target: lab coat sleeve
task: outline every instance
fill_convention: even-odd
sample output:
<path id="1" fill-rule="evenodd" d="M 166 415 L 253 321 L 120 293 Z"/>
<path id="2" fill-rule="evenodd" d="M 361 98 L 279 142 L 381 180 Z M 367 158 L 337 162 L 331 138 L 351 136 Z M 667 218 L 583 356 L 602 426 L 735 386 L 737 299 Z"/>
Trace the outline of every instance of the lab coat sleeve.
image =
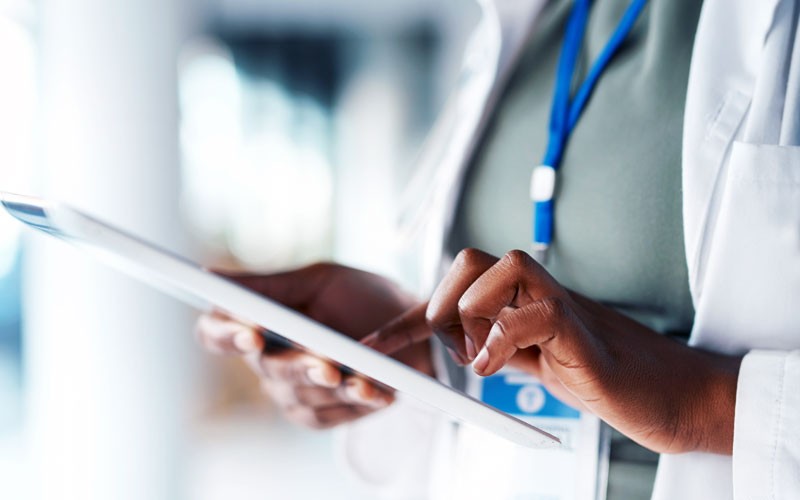
<path id="1" fill-rule="evenodd" d="M 429 498 L 429 492 L 432 463 L 442 418 L 435 412 L 418 407 L 401 399 L 388 408 L 349 424 L 340 429 L 337 438 L 338 457 L 351 477 L 370 493 L 370 498 L 412 500 Z"/>
<path id="2" fill-rule="evenodd" d="M 763 351 L 755 350 L 744 356 L 738 380 L 733 453 L 733 482 L 735 500 L 763 499 L 780 500 L 795 499 L 800 491 L 800 351 Z"/>
<path id="3" fill-rule="evenodd" d="M 388 408 L 358 420 L 342 428 L 338 436 L 338 447 L 340 461 L 355 480 L 369 490 L 371 498 L 409 500 L 439 498 L 447 482 L 449 458 L 453 447 L 454 429 L 452 421 L 440 412 L 417 403 L 399 393 L 397 402 Z M 432 346 L 434 370 L 442 383 L 451 384 L 447 361 L 442 346 L 434 340 Z"/>

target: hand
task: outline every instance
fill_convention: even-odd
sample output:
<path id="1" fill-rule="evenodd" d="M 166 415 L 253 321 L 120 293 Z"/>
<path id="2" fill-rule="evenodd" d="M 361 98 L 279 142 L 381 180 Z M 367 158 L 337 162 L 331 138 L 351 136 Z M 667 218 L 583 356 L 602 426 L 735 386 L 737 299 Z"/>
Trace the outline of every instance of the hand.
<path id="1" fill-rule="evenodd" d="M 740 359 L 702 351 L 673 341 L 606 307 L 565 289 L 526 253 L 514 250 L 501 259 L 471 248 L 461 252 L 432 297 L 424 314 L 417 308 L 363 341 L 384 352 L 406 348 L 411 339 L 419 340 L 434 331 L 448 347 L 458 362 L 472 361 L 474 372 L 484 376 L 492 374 L 508 364 L 536 375 L 552 393 L 578 408 L 587 409 L 642 445 L 659 452 L 705 451 L 731 454 L 736 384 Z"/>
<path id="2" fill-rule="evenodd" d="M 213 353 L 242 355 L 261 380 L 262 386 L 290 421 L 313 428 L 329 428 L 364 416 L 390 404 L 394 398 L 387 391 L 358 376 L 343 376 L 337 367 L 326 361 L 302 351 L 291 349 L 274 350 L 267 346 L 257 327 L 239 322 L 220 313 L 202 315 L 197 324 L 197 333 L 202 344 Z M 416 304 L 416 300 L 390 281 L 376 275 L 332 264 L 316 264 L 299 270 L 271 275 L 226 275 L 232 279 L 357 340 Z M 423 343 L 400 350 L 393 357 L 427 373 L 433 373 L 428 346 Z"/>

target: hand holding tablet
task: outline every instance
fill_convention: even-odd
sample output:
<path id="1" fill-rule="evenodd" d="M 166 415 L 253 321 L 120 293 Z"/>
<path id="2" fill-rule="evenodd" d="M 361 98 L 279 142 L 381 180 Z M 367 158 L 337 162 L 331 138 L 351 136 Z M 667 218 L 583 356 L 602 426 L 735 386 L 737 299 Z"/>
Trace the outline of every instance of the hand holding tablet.
<path id="1" fill-rule="evenodd" d="M 553 447 L 560 442 L 552 435 L 446 386 L 416 369 L 359 343 L 345 333 L 336 332 L 336 328 L 345 329 L 347 321 L 353 321 L 354 331 L 364 335 L 381 325 L 370 324 L 368 313 L 376 312 L 375 307 L 366 306 L 355 316 L 346 308 L 332 308 L 328 317 L 302 314 L 257 293 L 230 279 L 225 279 L 70 207 L 47 200 L 1 193 L 3 206 L 15 217 L 29 226 L 79 246 L 104 262 L 129 275 L 201 309 L 225 311 L 227 315 L 276 333 L 319 357 L 344 367 L 440 410 L 458 420 L 480 427 L 521 445 L 532 447 Z M 343 287 L 337 299 L 356 304 L 358 299 L 345 290 L 356 290 L 352 285 Z M 389 290 L 377 287 L 367 290 L 366 296 L 378 297 Z M 395 316 L 403 311 L 398 307 L 393 312 Z M 392 317 L 387 310 L 384 321 Z M 287 294 L 294 292 L 290 285 Z"/>
<path id="2" fill-rule="evenodd" d="M 392 392 L 355 374 L 344 373 L 334 364 L 279 341 L 271 334 L 265 339 L 257 327 L 240 323 L 220 313 L 206 313 L 197 322 L 198 336 L 205 347 L 213 353 L 243 356 L 254 372 L 259 376 L 264 390 L 291 421 L 311 428 L 328 428 L 353 420 L 387 406 L 394 400 Z M 256 292 L 279 302 L 358 340 L 415 304 L 416 300 L 387 279 L 373 274 L 333 264 L 317 264 L 294 271 L 269 275 L 231 275 L 227 277 Z M 423 343 L 393 354 L 394 358 L 424 373 L 432 374 L 429 344 Z"/>

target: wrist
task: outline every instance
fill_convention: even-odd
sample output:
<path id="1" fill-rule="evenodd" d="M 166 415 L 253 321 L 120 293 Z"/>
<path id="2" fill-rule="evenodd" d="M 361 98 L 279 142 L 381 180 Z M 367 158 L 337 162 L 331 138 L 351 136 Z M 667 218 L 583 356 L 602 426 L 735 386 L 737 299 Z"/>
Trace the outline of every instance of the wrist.
<path id="1" fill-rule="evenodd" d="M 739 370 L 742 360 L 741 356 L 730 356 L 699 351 L 705 369 L 697 373 L 704 373 L 698 392 L 693 399 L 692 407 L 688 412 L 690 416 L 688 420 L 693 429 L 687 434 L 686 451 L 697 451 L 727 455 L 732 455 L 736 396 Z"/>

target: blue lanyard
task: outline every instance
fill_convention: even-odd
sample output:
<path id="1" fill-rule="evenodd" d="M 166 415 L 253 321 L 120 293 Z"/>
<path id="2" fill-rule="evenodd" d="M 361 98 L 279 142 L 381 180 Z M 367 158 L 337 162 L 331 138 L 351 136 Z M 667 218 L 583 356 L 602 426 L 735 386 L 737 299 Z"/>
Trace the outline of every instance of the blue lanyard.
<path id="1" fill-rule="evenodd" d="M 570 90 L 575 71 L 575 67 L 587 27 L 591 0 L 576 0 L 567 25 L 556 77 L 555 90 L 550 117 L 548 146 L 541 165 L 534 168 L 531 179 L 531 198 L 533 205 L 533 249 L 540 261 L 544 259 L 553 237 L 554 199 L 556 172 L 560 165 L 567 142 L 599 78 L 628 35 L 648 0 L 633 0 L 623 16 L 618 26 L 571 101 Z"/>

